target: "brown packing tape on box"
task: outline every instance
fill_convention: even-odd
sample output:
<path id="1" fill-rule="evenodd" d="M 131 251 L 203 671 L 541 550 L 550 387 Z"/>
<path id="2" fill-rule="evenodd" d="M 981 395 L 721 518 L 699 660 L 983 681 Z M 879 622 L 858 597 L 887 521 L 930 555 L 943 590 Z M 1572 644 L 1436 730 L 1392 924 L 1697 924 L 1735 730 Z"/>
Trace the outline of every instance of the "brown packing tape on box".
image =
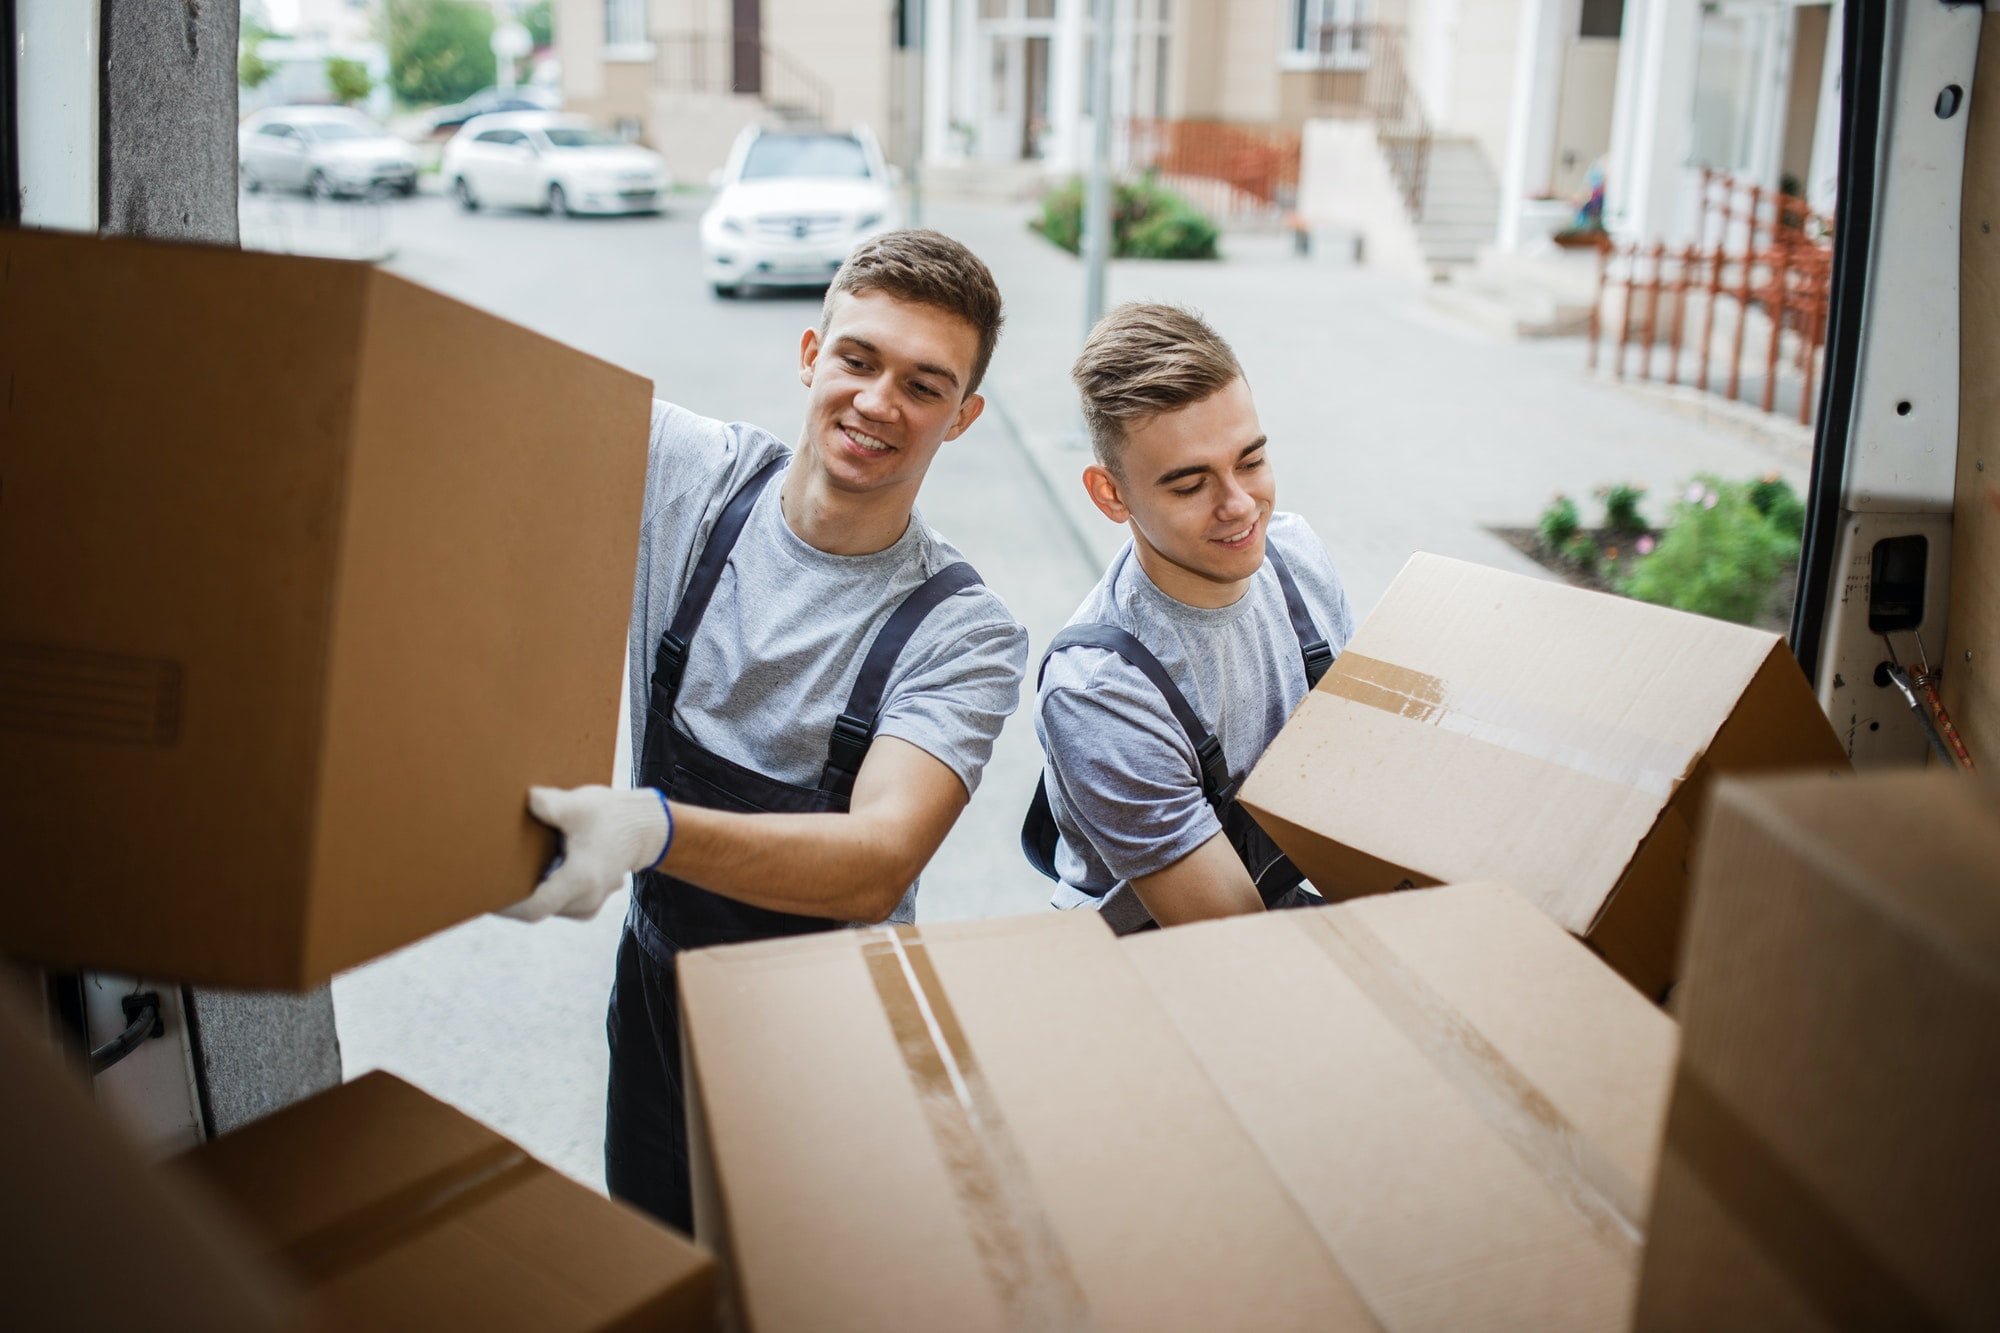
<path id="1" fill-rule="evenodd" d="M 1207 1329 L 1217 1327 L 1378 1330 L 1379 1326 L 1179 1042 L 1094 916 L 1043 914 L 1009 919 L 886 928 L 696 951 L 680 959 L 699 1233 L 731 1269 L 743 1326 L 752 1329 Z M 1095 1024 L 1055 1024 L 1056 1013 L 1086 994 L 1098 1002 Z M 1095 1133 L 1063 1112 L 1089 1107 L 1115 1118 Z M 1004 997 L 982 979 L 1003 964 L 1020 983 Z M 786 1108 L 809 1098 L 813 1113 L 799 1118 Z M 842 1221 L 831 1229 L 815 1221 L 838 1210 Z"/>

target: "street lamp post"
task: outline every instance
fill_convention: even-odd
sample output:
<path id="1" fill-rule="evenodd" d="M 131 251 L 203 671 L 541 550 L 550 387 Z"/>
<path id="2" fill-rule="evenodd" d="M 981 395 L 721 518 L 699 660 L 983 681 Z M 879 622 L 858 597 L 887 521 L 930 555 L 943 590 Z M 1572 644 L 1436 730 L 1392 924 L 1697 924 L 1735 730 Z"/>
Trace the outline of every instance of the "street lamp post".
<path id="1" fill-rule="evenodd" d="M 1096 0 L 1095 60 L 1092 72 L 1093 148 L 1084 208 L 1082 240 L 1086 271 L 1084 334 L 1086 338 L 1101 316 L 1105 307 L 1106 269 L 1111 246 L 1111 195 L 1110 162 L 1112 138 L 1112 76 L 1117 0 Z"/>

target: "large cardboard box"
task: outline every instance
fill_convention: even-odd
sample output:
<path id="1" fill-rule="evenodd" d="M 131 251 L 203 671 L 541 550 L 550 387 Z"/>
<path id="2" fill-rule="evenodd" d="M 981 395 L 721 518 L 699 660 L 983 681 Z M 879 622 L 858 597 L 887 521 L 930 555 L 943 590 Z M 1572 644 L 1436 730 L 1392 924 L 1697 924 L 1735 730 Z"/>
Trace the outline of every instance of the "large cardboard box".
<path id="1" fill-rule="evenodd" d="M 1521 897 L 1495 884 L 1375 896 L 1332 908 L 1246 917 L 1130 937 L 1124 951 L 1384 1330 L 1614 1330 L 1629 1326 L 1676 1044 L 1675 1024 Z"/>
<path id="2" fill-rule="evenodd" d="M 108 1118 L 89 1102 L 83 1073 L 62 1068 L 44 1036 L 8 994 L 0 994 L 0 1325 L 19 1330 L 147 1329 L 170 1333 L 270 1333 L 291 1327 L 292 1293 L 254 1261 L 231 1219 L 157 1172 Z"/>
<path id="3" fill-rule="evenodd" d="M 1086 1327 L 1105 1329 L 1590 1329 L 1619 1327 L 1628 1314 L 1673 1055 L 1673 1025 L 1526 902 L 1494 887 L 1445 890 L 1167 931 L 1119 943 L 1088 913 L 886 929 L 702 951 L 680 961 L 693 1107 L 697 1232 L 722 1258 L 744 1326 L 753 1330 Z"/>
<path id="4" fill-rule="evenodd" d="M 506 1139 L 388 1074 L 375 1072 L 281 1111 L 192 1151 L 182 1161 L 233 1208 L 275 1266 L 299 1284 L 301 1326 L 337 1331 L 480 1329 L 497 1333 L 597 1333 L 601 1330 L 704 1330 L 714 1327 L 714 1263 L 700 1248 L 623 1205 L 614 1203 L 539 1163 Z"/>
<path id="5" fill-rule="evenodd" d="M 1947 774 L 1909 772 L 1835 781 L 1793 777 L 1721 785 L 1701 855 L 1680 1002 L 1685 1028 L 1641 1291 L 1640 1330 L 2000 1327 L 2000 1149 L 2000 787 Z"/>
<path id="6" fill-rule="evenodd" d="M 1493 878 L 1515 885 L 1563 926 L 1586 940 L 1644 993 L 1658 998 L 1672 980 L 1699 810 L 1713 775 L 1772 769 L 1846 770 L 1848 759 L 1783 641 L 1774 634 L 1422 553 L 1412 558 L 1335 663 L 1259 761 L 1244 786 L 1241 800 L 1323 894 L 1339 899 L 1401 888 Z"/>
<path id="7" fill-rule="evenodd" d="M 0 231 L 0 504 L 0 845 L 11 887 L 0 899 L 0 951 L 36 961 L 243 987 L 297 988 L 530 892 L 552 848 L 524 811 L 527 784 L 604 781 L 613 747 L 647 440 L 649 389 L 642 379 L 368 266 L 94 237 Z"/>
<path id="8" fill-rule="evenodd" d="M 1345 1277 L 1094 914 L 1042 914 L 1022 918 L 857 931 L 704 950 L 681 957 L 698 1237 L 717 1251 L 735 1298 L 736 1323 L 757 1333 L 914 1330 L 1342 1330 L 1374 1326 Z"/>

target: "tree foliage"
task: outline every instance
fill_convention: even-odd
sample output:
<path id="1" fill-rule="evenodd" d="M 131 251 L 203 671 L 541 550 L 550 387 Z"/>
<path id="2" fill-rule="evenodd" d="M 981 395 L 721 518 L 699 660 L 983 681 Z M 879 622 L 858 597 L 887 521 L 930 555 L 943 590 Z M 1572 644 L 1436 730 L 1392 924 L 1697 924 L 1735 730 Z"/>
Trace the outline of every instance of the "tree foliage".
<path id="1" fill-rule="evenodd" d="M 259 50 L 259 38 L 252 37 L 244 46 L 239 55 L 238 69 L 239 83 L 244 89 L 255 90 L 268 81 L 276 71 L 276 65 L 263 58 Z"/>
<path id="2" fill-rule="evenodd" d="M 326 63 L 326 77 L 328 88 L 336 101 L 343 105 L 354 105 L 364 101 L 373 90 L 375 84 L 362 62 L 340 57 L 332 57 Z"/>
<path id="3" fill-rule="evenodd" d="M 496 63 L 491 44 L 494 27 L 493 13 L 486 5 L 468 0 L 388 0 L 383 13 L 391 87 L 398 100 L 407 105 L 430 105 L 460 101 L 495 83 Z"/>

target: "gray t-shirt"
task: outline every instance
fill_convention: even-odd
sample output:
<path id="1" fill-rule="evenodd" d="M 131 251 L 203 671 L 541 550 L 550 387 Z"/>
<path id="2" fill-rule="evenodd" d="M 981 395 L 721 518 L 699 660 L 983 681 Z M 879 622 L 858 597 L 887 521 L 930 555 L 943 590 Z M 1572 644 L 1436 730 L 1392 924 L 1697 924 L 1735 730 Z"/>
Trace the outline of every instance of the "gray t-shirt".
<path id="1" fill-rule="evenodd" d="M 701 747 L 777 780 L 813 788 L 820 781 L 834 722 L 848 699 L 868 647 L 895 607 L 932 574 L 963 558 L 914 512 L 903 536 L 883 551 L 857 556 L 828 555 L 800 539 L 784 520 L 780 501 L 783 473 L 768 480 L 737 541 L 693 641 L 674 714 L 679 727 Z M 720 511 L 741 485 L 787 446 L 757 427 L 702 418 L 669 403 L 655 402 L 628 650 L 633 765 L 640 763 L 654 654 Z M 1028 638 L 995 592 L 977 584 L 944 599 L 920 625 L 891 672 L 876 733 L 913 743 L 942 762 L 973 792 L 1004 720 L 1017 706 Z M 891 920 L 912 920 L 917 886 L 912 883 Z"/>
<path id="2" fill-rule="evenodd" d="M 1097 907 L 1117 931 L 1133 930 L 1151 920 L 1128 881 L 1167 868 L 1220 832 L 1221 824 L 1203 796 L 1194 748 L 1155 685 L 1122 658 L 1102 649 L 1076 646 L 1049 658 L 1037 696 L 1037 730 L 1046 754 L 1045 781 L 1061 840 L 1055 857 L 1059 880 L 1051 901 L 1057 908 Z M 1145 573 L 1128 542 L 1068 623 L 1111 623 L 1129 632 L 1150 650 L 1221 744 L 1232 778 L 1246 775 L 1304 696 L 1307 686 L 1298 639 L 1291 627 L 1281 586 L 1268 560 L 1236 603 L 1215 609 L 1193 607 L 1167 596 Z M 1302 517 L 1274 512 L 1267 537 L 1286 560 L 1315 623 L 1337 654 L 1353 635 L 1353 617 L 1343 585 L 1323 545 Z"/>

